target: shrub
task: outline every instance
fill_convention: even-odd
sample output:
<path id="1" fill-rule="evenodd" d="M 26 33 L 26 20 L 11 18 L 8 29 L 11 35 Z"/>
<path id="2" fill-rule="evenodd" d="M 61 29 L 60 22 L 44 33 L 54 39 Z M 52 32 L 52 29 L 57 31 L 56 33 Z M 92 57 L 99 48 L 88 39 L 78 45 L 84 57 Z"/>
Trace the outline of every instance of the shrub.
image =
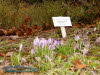
<path id="1" fill-rule="evenodd" d="M 96 18 L 96 14 L 98 14 L 100 10 L 99 11 L 98 5 L 94 4 L 91 0 L 91 2 L 88 2 L 84 4 L 85 3 L 81 4 L 78 4 L 77 2 L 76 6 L 74 2 L 73 4 L 70 0 L 67 2 L 63 1 L 65 0 L 57 1 L 59 0 L 52 1 L 54 0 L 50 1 L 43 0 L 43 3 L 40 4 L 34 3 L 32 5 L 28 5 L 30 4 L 20 2 L 20 0 L 15 0 L 17 1 L 10 0 L 10 3 L 9 0 L 8 1 L 4 0 L 5 1 L 0 1 L 0 28 L 8 28 L 12 26 L 17 26 L 21 24 L 26 24 L 24 20 L 28 19 L 29 20 L 29 24 L 28 22 L 27 25 L 40 25 L 44 26 L 45 25 L 50 27 L 48 28 L 53 27 L 52 21 L 52 17 L 55 16 L 70 16 L 73 23 L 83 23 L 87 24 L 92 23 L 92 21 Z M 33 2 L 36 0 L 29 0 Z"/>

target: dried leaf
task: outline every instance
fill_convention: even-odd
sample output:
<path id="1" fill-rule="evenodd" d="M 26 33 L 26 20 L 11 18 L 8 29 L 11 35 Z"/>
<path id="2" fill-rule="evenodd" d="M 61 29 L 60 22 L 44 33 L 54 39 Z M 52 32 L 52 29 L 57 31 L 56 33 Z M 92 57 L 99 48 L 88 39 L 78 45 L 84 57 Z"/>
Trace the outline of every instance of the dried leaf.
<path id="1" fill-rule="evenodd" d="M 7 31 L 5 35 L 9 35 L 7 36 L 11 35 L 15 35 L 16 33 L 16 28 L 14 27 L 10 28 L 12 29 L 5 30 Z"/>
<path id="2" fill-rule="evenodd" d="M 4 29 L 0 29 L 0 36 L 4 35 L 5 33 L 4 34 Z"/>
<path id="3" fill-rule="evenodd" d="M 84 27 L 87 28 L 91 28 L 96 26 L 96 24 L 88 24 Z"/>
<path id="4" fill-rule="evenodd" d="M 36 29 L 39 30 L 37 29 L 41 30 L 41 26 L 37 25 L 33 25 L 32 28 L 32 29 Z"/>
<path id="5" fill-rule="evenodd" d="M 4 75 L 4 73 L 0 68 L 0 75 Z"/>
<path id="6" fill-rule="evenodd" d="M 14 40 L 8 40 L 8 42 L 14 42 Z"/>
<path id="7" fill-rule="evenodd" d="M 81 64 L 80 60 L 78 59 L 75 60 L 71 62 L 73 63 L 71 64 L 76 65 Z"/>
<path id="8" fill-rule="evenodd" d="M 6 56 L 5 53 L 0 52 L 0 56 L 5 57 Z"/>
<path id="9" fill-rule="evenodd" d="M 1 75 L 34 75 L 34 73 L 2 73 L 4 74 L 0 74 Z"/>
<path id="10" fill-rule="evenodd" d="M 85 64 L 81 64 L 80 60 L 78 59 L 74 60 L 72 63 L 75 67 L 77 69 L 81 69 L 87 67 L 87 65 Z"/>
<path id="11" fill-rule="evenodd" d="M 85 64 L 79 64 L 74 67 L 77 69 L 81 69 L 87 67 L 87 65 Z"/>
<path id="12" fill-rule="evenodd" d="M 80 28 L 82 26 L 79 24 L 73 24 L 72 27 L 75 28 Z"/>
<path id="13" fill-rule="evenodd" d="M 22 73 L 19 75 L 34 75 L 34 73 Z"/>

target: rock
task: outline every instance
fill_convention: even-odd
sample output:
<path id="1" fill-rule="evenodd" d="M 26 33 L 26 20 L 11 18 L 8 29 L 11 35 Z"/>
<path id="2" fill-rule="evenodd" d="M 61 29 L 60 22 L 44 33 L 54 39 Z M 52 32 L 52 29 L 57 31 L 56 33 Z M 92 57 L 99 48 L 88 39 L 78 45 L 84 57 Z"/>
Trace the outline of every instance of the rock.
<path id="1" fill-rule="evenodd" d="M 13 35 L 5 37 L 8 38 L 10 40 L 15 40 L 19 38 L 20 37 L 16 35 Z"/>
<path id="2" fill-rule="evenodd" d="M 38 62 L 41 61 L 41 57 L 35 57 L 35 58 Z"/>
<path id="3" fill-rule="evenodd" d="M 0 60 L 0 63 L 3 63 L 3 60 Z"/>
<path id="4" fill-rule="evenodd" d="M 5 75 L 2 69 L 0 69 L 0 75 Z"/>
<path id="5" fill-rule="evenodd" d="M 28 62 L 27 61 L 26 58 L 21 58 L 21 62 L 24 63 Z"/>
<path id="6" fill-rule="evenodd" d="M 5 55 L 8 57 L 12 56 L 13 54 L 13 52 L 9 52 Z"/>
<path id="7" fill-rule="evenodd" d="M 98 37 L 95 42 L 95 44 L 99 45 L 100 43 L 100 37 Z"/>

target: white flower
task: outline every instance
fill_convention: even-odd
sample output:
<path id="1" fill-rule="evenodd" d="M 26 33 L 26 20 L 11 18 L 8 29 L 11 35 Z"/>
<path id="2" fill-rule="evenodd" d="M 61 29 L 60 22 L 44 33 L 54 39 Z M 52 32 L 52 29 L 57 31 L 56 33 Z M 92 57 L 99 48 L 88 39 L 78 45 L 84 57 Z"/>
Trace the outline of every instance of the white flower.
<path id="1" fill-rule="evenodd" d="M 35 58 L 38 62 L 41 61 L 41 57 L 35 57 Z"/>
<path id="2" fill-rule="evenodd" d="M 98 29 L 96 27 L 92 30 L 96 31 Z"/>
<path id="3" fill-rule="evenodd" d="M 19 51 L 23 50 L 22 49 L 22 46 L 24 45 L 20 44 Z"/>

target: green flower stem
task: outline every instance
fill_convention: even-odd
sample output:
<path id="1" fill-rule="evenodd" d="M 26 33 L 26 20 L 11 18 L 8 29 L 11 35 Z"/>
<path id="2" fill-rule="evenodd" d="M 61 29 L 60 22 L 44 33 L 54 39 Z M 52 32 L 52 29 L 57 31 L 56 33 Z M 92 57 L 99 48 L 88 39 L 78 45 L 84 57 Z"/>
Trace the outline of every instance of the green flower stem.
<path id="1" fill-rule="evenodd" d="M 18 64 L 20 64 L 21 55 L 19 50 L 18 59 Z"/>

